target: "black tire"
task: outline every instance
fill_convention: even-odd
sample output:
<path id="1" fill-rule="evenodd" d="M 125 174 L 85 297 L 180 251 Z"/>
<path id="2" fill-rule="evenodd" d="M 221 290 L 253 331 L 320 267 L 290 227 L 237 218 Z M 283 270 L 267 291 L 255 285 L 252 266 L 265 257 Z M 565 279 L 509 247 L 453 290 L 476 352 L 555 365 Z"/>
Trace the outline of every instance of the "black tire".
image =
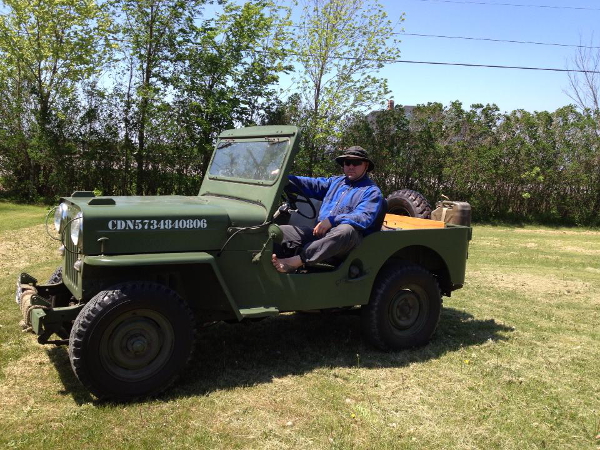
<path id="1" fill-rule="evenodd" d="M 100 292 L 85 305 L 75 321 L 70 334 L 69 353 L 72 369 L 81 383 L 95 395 L 102 399 L 125 400 L 158 394 L 171 385 L 190 360 L 195 344 L 196 332 L 195 319 L 187 303 L 174 291 L 160 284 L 139 281 L 121 284 L 108 291 Z"/>
<path id="2" fill-rule="evenodd" d="M 53 273 L 49 278 L 46 284 L 57 284 L 61 283 L 63 278 L 62 275 L 62 266 L 59 266 Z"/>
<path id="3" fill-rule="evenodd" d="M 384 351 L 404 349 L 424 345 L 428 343 L 438 324 L 441 310 L 441 296 L 437 281 L 429 272 L 420 266 L 412 265 L 393 265 L 385 268 L 378 276 L 374 285 L 369 303 L 362 308 L 361 316 L 363 333 L 367 340 L 376 347 Z"/>
<path id="4" fill-rule="evenodd" d="M 388 209 L 388 213 L 392 214 L 401 215 L 419 218 L 430 219 L 432 209 L 426 198 L 420 193 L 416 191 L 408 189 L 402 189 L 392 193 L 387 197 Z"/>

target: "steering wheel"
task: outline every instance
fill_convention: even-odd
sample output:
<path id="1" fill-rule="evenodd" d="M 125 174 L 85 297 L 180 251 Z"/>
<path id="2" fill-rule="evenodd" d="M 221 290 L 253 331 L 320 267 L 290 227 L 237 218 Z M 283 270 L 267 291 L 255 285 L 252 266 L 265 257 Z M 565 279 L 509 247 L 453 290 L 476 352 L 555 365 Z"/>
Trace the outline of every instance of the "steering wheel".
<path id="1" fill-rule="evenodd" d="M 291 209 L 296 210 L 296 213 L 305 218 L 311 220 L 317 217 L 317 211 L 315 206 L 311 199 L 302 193 L 290 191 L 289 187 L 290 185 L 294 186 L 298 191 L 302 192 L 302 188 L 292 180 L 289 180 L 289 184 L 284 187 L 284 201 L 288 204 Z M 299 211 L 297 207 L 296 203 L 304 203 L 308 204 L 311 210 L 310 215 L 306 215 Z"/>

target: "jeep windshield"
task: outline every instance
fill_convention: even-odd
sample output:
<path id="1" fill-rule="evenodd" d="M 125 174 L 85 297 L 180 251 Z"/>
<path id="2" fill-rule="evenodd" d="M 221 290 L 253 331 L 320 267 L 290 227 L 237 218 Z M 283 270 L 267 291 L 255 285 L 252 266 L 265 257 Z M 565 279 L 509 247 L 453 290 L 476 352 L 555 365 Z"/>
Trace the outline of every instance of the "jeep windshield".
<path id="1" fill-rule="evenodd" d="M 209 178 L 222 178 L 247 182 L 273 184 L 277 179 L 281 170 L 288 149 L 289 139 L 277 139 L 239 141 L 227 140 L 221 140 L 216 149 L 209 171 Z"/>

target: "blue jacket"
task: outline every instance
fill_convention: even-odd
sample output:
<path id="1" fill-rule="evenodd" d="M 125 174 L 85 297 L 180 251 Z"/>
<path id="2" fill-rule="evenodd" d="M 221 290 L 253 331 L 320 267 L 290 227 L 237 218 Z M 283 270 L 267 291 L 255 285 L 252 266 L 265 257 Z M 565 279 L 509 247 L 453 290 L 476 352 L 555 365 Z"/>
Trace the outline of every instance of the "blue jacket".
<path id="1" fill-rule="evenodd" d="M 303 193 L 307 196 L 322 201 L 318 219 L 320 221 L 328 219 L 334 227 L 340 224 L 348 224 L 353 226 L 365 235 L 377 231 L 374 225 L 383 205 L 383 197 L 377 185 L 367 176 L 355 182 L 351 182 L 344 175 L 326 178 L 313 178 L 289 175 L 289 179 L 302 187 Z"/>

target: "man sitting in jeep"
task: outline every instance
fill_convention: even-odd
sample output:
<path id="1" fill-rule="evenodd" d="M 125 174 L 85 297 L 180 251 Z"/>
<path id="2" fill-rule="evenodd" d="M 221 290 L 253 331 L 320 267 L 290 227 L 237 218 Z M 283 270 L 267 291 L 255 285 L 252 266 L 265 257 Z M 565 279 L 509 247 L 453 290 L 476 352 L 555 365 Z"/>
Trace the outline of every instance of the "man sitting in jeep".
<path id="1" fill-rule="evenodd" d="M 283 240 L 277 253 L 272 255 L 272 262 L 276 270 L 283 273 L 293 272 L 303 265 L 310 265 L 334 258 L 344 257 L 361 242 L 363 237 L 377 230 L 380 225 L 378 219 L 383 211 L 384 205 L 383 197 L 377 185 L 369 178 L 368 173 L 374 169 L 374 165 L 366 150 L 359 146 L 351 146 L 334 160 L 343 168 L 344 176 L 337 176 L 326 178 L 312 178 L 289 175 L 289 180 L 307 197 L 322 201 L 317 224 L 314 228 L 305 226 L 281 225 Z"/>

